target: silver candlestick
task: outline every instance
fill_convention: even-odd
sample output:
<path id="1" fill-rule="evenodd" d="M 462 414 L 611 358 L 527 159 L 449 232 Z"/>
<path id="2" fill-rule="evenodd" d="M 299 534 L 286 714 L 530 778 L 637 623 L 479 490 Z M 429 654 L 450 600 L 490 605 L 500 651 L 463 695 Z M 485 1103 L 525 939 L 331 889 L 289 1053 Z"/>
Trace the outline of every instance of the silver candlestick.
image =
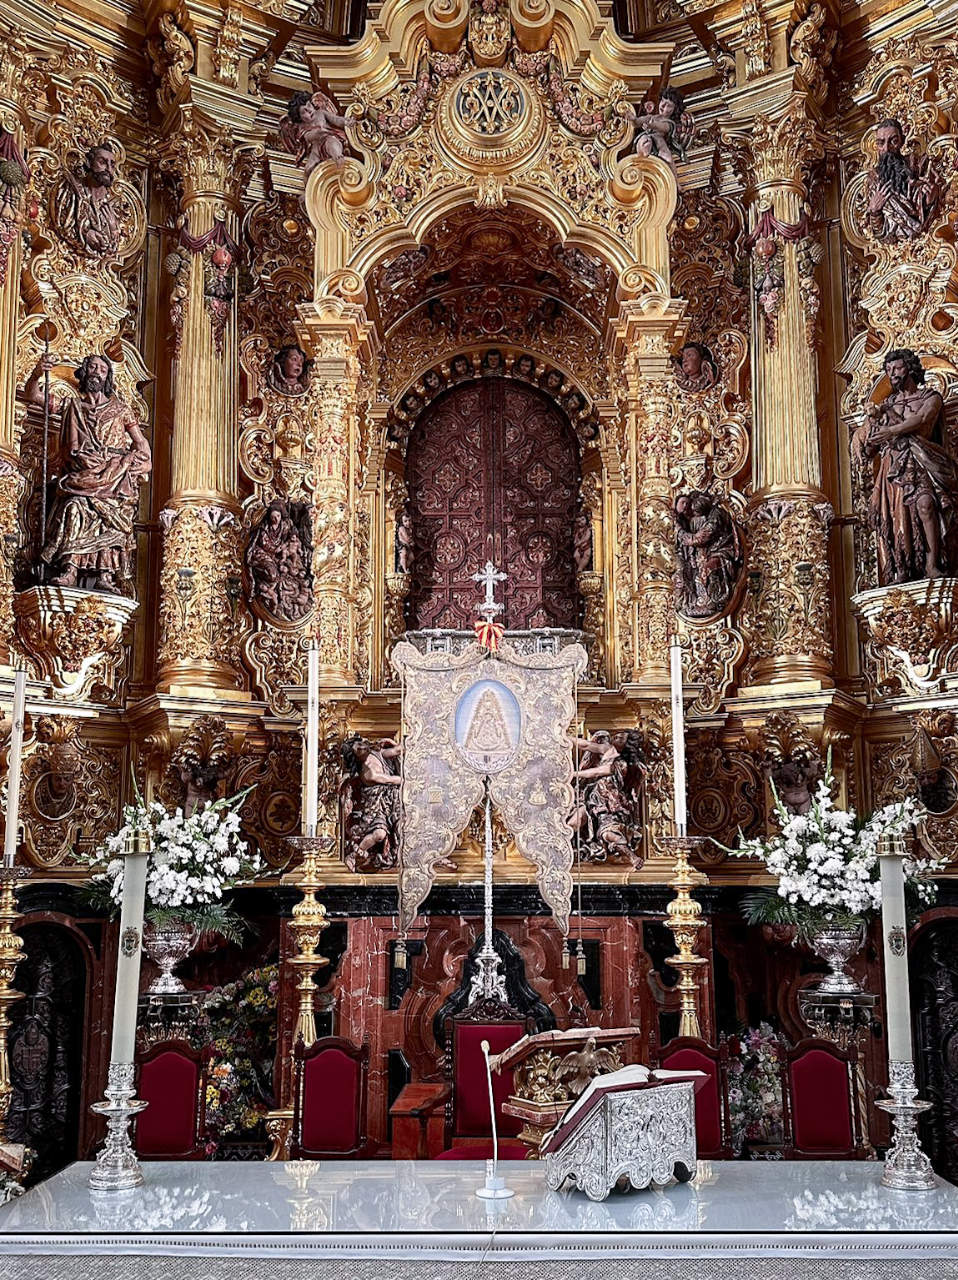
<path id="1" fill-rule="evenodd" d="M 928 1156 L 921 1148 L 917 1127 L 917 1118 L 931 1107 L 930 1102 L 918 1100 L 914 1064 L 910 1061 L 890 1061 L 889 1098 L 878 1101 L 877 1106 L 892 1116 L 892 1141 L 886 1155 L 882 1185 L 889 1188 L 903 1190 L 930 1190 L 935 1188 L 937 1182 Z"/>
<path id="2" fill-rule="evenodd" d="M 129 1121 L 148 1105 L 145 1101 L 134 1098 L 134 1063 L 110 1063 L 104 1102 L 94 1103 L 91 1109 L 107 1119 L 107 1133 L 104 1145 L 97 1155 L 96 1164 L 90 1175 L 89 1184 L 92 1189 L 114 1191 L 135 1188 L 143 1183 L 144 1175 L 130 1141 Z"/>

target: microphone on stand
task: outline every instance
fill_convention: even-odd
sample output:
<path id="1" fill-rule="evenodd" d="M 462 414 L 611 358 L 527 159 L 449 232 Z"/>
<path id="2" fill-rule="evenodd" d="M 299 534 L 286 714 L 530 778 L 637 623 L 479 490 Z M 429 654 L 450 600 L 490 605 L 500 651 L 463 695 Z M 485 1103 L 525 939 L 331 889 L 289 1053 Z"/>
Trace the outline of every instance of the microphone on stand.
<path id="1" fill-rule="evenodd" d="M 485 1185 L 475 1191 L 478 1197 L 488 1200 L 499 1200 L 511 1197 L 516 1193 L 505 1185 L 504 1179 L 498 1176 L 498 1140 L 491 1067 L 489 1056 L 489 1042 L 483 1039 L 481 1046 L 485 1061 L 488 1087 L 493 1145 L 493 1159 L 486 1162 L 486 1172 Z"/>

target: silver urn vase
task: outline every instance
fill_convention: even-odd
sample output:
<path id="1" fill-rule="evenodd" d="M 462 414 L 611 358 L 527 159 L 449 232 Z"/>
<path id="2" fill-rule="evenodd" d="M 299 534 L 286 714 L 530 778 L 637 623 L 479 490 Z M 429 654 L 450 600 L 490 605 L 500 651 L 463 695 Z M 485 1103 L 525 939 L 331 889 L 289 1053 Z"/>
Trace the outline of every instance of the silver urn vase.
<path id="1" fill-rule="evenodd" d="M 816 930 L 810 935 L 810 943 L 815 952 L 825 960 L 829 971 L 814 989 L 820 994 L 854 996 L 862 993 L 862 987 L 848 971 L 847 966 L 854 955 L 862 948 L 864 941 L 864 923 L 853 925 L 837 925 Z"/>
<path id="2" fill-rule="evenodd" d="M 176 967 L 194 949 L 199 937 L 199 932 L 194 925 L 184 921 L 173 921 L 162 925 L 145 924 L 143 932 L 144 950 L 160 971 L 147 989 L 148 995 L 165 995 L 182 993 L 187 989 L 174 972 Z"/>

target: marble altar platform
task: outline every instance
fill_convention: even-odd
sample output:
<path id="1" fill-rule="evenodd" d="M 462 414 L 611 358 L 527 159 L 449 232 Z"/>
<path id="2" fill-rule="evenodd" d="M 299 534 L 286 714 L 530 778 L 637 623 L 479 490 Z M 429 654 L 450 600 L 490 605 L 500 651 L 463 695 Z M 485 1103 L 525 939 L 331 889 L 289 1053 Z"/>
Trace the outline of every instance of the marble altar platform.
<path id="1" fill-rule="evenodd" d="M 309 1163 L 147 1163 L 145 1186 L 128 1193 L 92 1193 L 87 1186 L 90 1164 L 78 1163 L 0 1209 L 0 1276 L 31 1280 L 176 1280 L 179 1276 L 207 1280 L 322 1275 L 324 1280 L 455 1280 L 460 1276 L 592 1280 L 614 1275 L 617 1280 L 696 1280 L 700 1277 L 814 1277 L 819 1280 L 958 1276 L 958 1188 L 942 1182 L 934 1192 L 908 1194 L 880 1188 L 881 1164 L 863 1162 L 700 1162 L 692 1183 L 621 1194 L 595 1204 L 579 1192 L 549 1192 L 542 1162 L 508 1163 L 502 1169 L 516 1196 L 496 1206 L 475 1196 L 485 1170 L 480 1162 L 365 1162 Z"/>

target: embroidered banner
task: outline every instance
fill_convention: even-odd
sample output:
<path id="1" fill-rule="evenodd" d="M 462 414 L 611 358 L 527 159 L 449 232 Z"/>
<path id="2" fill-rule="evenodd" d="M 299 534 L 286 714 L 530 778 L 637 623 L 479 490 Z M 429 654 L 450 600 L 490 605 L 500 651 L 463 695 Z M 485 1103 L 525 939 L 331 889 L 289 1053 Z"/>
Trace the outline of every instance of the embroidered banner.
<path id="1" fill-rule="evenodd" d="M 569 817 L 573 807 L 572 754 L 566 736 L 576 708 L 575 683 L 587 666 L 585 648 L 574 644 L 555 653 L 519 655 L 505 642 L 494 656 L 473 645 L 457 657 L 444 653 L 424 654 L 405 640 L 394 647 L 391 661 L 404 681 L 403 771 L 400 858 L 400 928 L 407 931 L 434 883 L 436 863 L 451 854 L 475 807 L 483 799 L 483 777 L 490 776 L 490 795 L 521 854 L 536 865 L 539 890 L 564 934 L 568 929 L 572 888 L 573 843 Z"/>

